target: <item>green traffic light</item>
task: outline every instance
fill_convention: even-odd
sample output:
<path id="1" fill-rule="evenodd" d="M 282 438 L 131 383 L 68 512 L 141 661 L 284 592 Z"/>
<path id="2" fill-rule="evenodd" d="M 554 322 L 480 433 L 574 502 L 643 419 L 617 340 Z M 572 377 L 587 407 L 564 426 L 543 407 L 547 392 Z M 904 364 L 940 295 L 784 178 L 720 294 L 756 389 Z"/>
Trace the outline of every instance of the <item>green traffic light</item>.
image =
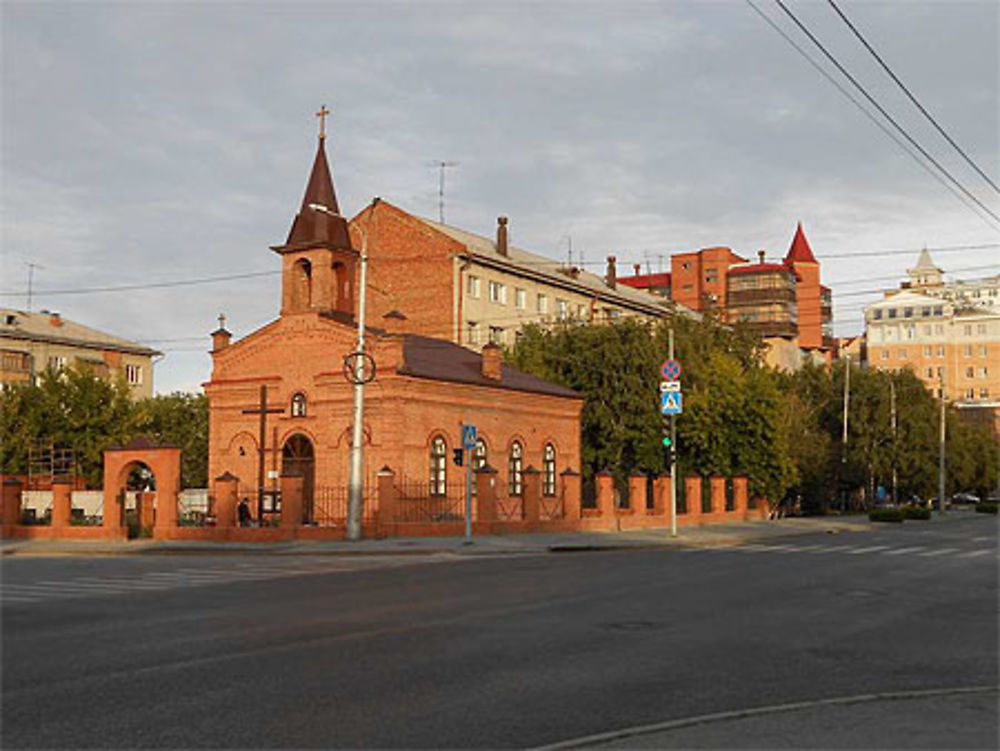
<path id="1" fill-rule="evenodd" d="M 662 440 L 662 443 L 664 447 L 670 447 L 672 444 L 671 438 L 668 436 L 664 436 Z"/>

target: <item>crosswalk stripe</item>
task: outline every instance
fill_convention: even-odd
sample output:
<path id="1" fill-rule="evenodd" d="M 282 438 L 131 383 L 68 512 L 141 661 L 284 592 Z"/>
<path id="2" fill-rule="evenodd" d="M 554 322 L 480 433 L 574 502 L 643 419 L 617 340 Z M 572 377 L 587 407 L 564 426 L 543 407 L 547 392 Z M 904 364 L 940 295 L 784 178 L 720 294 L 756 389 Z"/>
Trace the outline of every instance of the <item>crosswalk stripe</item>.
<path id="1" fill-rule="evenodd" d="M 911 547 L 898 548 L 884 551 L 881 555 L 892 556 L 910 553 L 926 549 L 926 546 L 915 546 Z"/>
<path id="2" fill-rule="evenodd" d="M 873 546 L 858 548 L 853 550 L 848 553 L 852 555 L 855 555 L 882 550 L 886 550 L 889 546 L 882 545 L 880 546 Z"/>
<path id="3" fill-rule="evenodd" d="M 994 550 L 985 549 L 981 550 L 977 550 L 964 553 L 957 557 L 964 558 L 970 558 L 991 554 L 996 555 L 997 551 Z"/>
<path id="4" fill-rule="evenodd" d="M 946 554 L 952 552 L 958 552 L 960 548 L 943 548 L 917 554 L 922 557 L 934 557 Z"/>

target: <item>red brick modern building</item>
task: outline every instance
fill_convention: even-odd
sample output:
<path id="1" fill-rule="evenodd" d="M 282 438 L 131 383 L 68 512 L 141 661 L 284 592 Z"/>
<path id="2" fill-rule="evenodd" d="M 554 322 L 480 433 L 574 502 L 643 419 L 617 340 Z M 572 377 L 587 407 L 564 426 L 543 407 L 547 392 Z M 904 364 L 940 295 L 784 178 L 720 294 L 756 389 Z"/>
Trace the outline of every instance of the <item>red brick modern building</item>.
<path id="1" fill-rule="evenodd" d="M 321 136 L 305 195 L 286 242 L 271 249 L 282 257 L 282 293 L 279 318 L 235 343 L 224 327 L 213 333 L 212 377 L 204 386 L 210 402 L 209 473 L 213 479 L 227 472 L 239 478 L 240 496 L 251 496 L 256 488 L 260 456 L 260 392 L 266 386 L 268 408 L 281 410 L 267 415 L 264 436 L 265 487 L 277 488 L 279 474 L 293 470 L 305 476 L 305 518 L 328 522 L 344 513 L 351 433 L 352 387 L 344 377 L 344 358 L 355 349 L 360 234 L 365 224 L 350 230 L 339 209 Z M 408 291 L 406 280 L 434 268 L 434 259 L 411 259 L 402 241 L 395 256 L 383 257 L 402 281 L 373 284 L 365 347 L 376 368 L 376 379 L 367 386 L 364 423 L 366 512 L 375 504 L 374 475 L 384 467 L 394 471 L 402 496 L 447 505 L 464 495 L 464 471 L 452 464 L 452 450 L 461 446 L 461 424 L 478 426 L 477 465 L 488 464 L 497 470 L 498 496 L 516 498 L 529 465 L 542 473 L 542 493 L 555 496 L 561 472 L 580 470 L 580 416 L 583 400 L 576 392 L 501 365 L 499 347 L 487 346 L 481 354 L 442 338 L 413 334 L 413 321 L 436 330 L 440 312 L 437 297 Z M 398 210 L 381 204 L 373 209 L 372 223 L 377 226 L 383 211 L 389 221 Z M 455 514 L 460 508 L 450 506 L 441 513 Z"/>

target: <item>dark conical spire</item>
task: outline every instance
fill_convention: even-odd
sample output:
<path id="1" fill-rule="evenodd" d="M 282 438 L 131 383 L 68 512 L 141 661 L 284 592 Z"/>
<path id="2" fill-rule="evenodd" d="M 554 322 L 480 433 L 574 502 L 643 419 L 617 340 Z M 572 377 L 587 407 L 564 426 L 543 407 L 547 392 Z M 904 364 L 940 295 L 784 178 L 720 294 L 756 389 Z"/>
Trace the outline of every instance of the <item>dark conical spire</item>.
<path id="1" fill-rule="evenodd" d="M 816 259 L 805 236 L 801 222 L 799 222 L 790 248 L 785 258 L 786 263 L 817 263 Z"/>
<path id="2" fill-rule="evenodd" d="M 309 245 L 319 243 L 329 244 L 341 248 L 351 248 L 350 238 L 346 219 L 340 215 L 330 170 L 325 153 L 325 135 L 321 134 L 315 159 L 300 209 L 294 221 L 285 245 Z"/>

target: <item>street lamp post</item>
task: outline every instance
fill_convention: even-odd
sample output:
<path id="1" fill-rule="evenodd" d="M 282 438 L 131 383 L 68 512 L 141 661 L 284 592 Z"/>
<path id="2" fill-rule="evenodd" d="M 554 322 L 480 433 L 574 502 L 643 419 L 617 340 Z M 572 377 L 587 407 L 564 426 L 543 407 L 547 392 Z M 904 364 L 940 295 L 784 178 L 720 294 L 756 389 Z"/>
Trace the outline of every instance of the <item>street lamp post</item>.
<path id="1" fill-rule="evenodd" d="M 380 200 L 378 196 L 371 201 L 367 227 L 361 231 L 360 268 L 356 349 L 353 355 L 353 410 L 352 441 L 350 451 L 347 518 L 346 525 L 347 539 L 354 541 L 360 540 L 362 535 L 363 487 L 363 437 L 365 366 L 365 329 L 367 258 L 367 243 L 375 208 Z M 341 216 L 324 206 L 317 204 L 309 204 L 311 209 L 335 216 Z"/>

